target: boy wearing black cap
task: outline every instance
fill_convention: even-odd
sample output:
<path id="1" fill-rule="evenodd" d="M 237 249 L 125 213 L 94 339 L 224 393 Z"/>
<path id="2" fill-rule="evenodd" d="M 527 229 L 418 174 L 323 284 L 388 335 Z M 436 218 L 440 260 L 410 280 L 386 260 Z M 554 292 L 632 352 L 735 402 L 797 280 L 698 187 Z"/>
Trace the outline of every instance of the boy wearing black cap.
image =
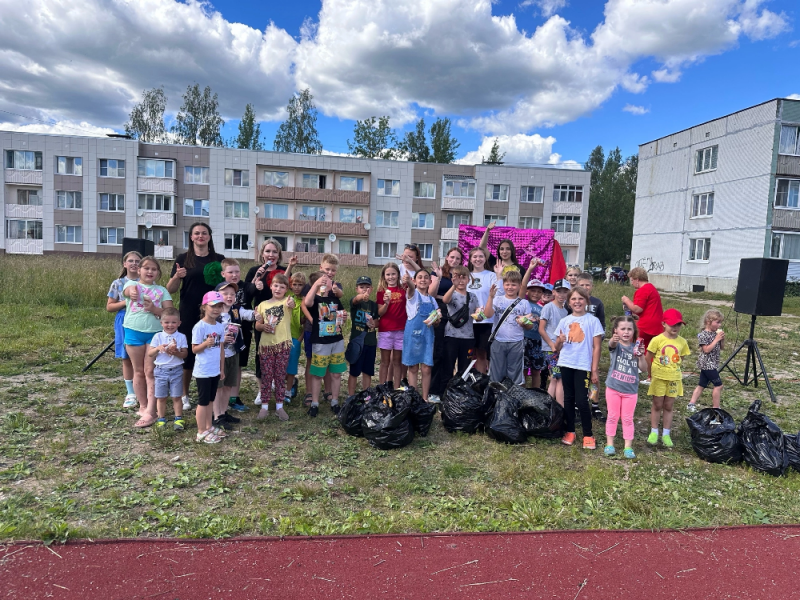
<path id="1" fill-rule="evenodd" d="M 351 299 L 351 313 L 352 325 L 350 342 L 346 353 L 346 357 L 350 363 L 348 385 L 348 395 L 355 395 L 359 375 L 362 379 L 362 389 L 366 391 L 371 385 L 371 379 L 374 375 L 374 370 L 377 347 L 377 338 L 376 331 L 379 320 L 377 302 L 370 299 L 372 291 L 372 282 L 369 276 L 360 276 L 356 283 L 357 295 Z"/>

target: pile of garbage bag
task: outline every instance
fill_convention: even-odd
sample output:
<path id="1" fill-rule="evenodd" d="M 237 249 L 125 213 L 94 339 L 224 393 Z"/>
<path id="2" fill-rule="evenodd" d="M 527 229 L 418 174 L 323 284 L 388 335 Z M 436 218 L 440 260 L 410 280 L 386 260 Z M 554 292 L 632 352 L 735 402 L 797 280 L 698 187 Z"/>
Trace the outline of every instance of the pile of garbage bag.
<path id="1" fill-rule="evenodd" d="M 695 413 L 686 419 L 690 431 L 692 447 L 701 459 L 712 463 L 731 464 L 741 462 L 742 458 L 742 450 L 736 430 L 736 425 L 732 415 L 721 409 L 707 408 Z"/>
<path id="2" fill-rule="evenodd" d="M 783 476 L 789 465 L 789 457 L 786 451 L 784 435 L 780 428 L 768 417 L 760 412 L 761 400 L 756 400 L 750 407 L 746 416 L 739 425 L 738 434 L 742 449 L 744 462 L 754 469 L 775 476 Z"/>

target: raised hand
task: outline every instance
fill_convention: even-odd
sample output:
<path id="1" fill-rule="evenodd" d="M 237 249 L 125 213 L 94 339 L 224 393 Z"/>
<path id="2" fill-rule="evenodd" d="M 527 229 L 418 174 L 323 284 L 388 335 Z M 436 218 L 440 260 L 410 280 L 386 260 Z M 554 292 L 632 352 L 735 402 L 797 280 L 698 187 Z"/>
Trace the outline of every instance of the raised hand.
<path id="1" fill-rule="evenodd" d="M 290 259 L 289 258 L 288 265 L 293 267 L 297 265 L 298 263 L 298 257 L 295 255 L 293 255 Z"/>
<path id="2" fill-rule="evenodd" d="M 489 297 L 494 298 L 496 294 L 497 290 L 497 286 L 496 284 L 492 284 L 489 291 Z"/>
<path id="3" fill-rule="evenodd" d="M 502 276 L 502 274 L 504 267 L 500 259 L 495 263 L 494 270 L 495 273 L 499 280 Z"/>
<path id="4" fill-rule="evenodd" d="M 293 297 L 289 297 L 287 301 L 287 307 L 288 309 L 292 310 L 294 309 L 296 305 L 295 301 Z"/>
<path id="5" fill-rule="evenodd" d="M 491 221 L 487 226 L 487 230 L 491 231 L 492 230 L 496 227 L 497 224 L 496 221 Z"/>
<path id="6" fill-rule="evenodd" d="M 180 266 L 176 261 L 176 267 L 175 276 L 176 276 L 181 279 L 185 278 L 187 272 L 185 268 Z"/>
<path id="7" fill-rule="evenodd" d="M 413 281 L 411 277 L 407 272 L 402 278 L 403 286 L 407 288 L 411 287 L 413 285 Z"/>

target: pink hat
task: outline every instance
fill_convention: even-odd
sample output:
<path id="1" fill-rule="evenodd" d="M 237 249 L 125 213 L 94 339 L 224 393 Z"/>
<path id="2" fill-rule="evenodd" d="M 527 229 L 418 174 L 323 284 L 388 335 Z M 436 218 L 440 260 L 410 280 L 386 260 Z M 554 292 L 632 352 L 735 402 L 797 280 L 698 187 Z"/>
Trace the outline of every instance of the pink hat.
<path id="1" fill-rule="evenodd" d="M 212 305 L 222 303 L 224 303 L 224 299 L 220 293 L 216 291 L 209 291 L 203 296 L 202 305 Z"/>

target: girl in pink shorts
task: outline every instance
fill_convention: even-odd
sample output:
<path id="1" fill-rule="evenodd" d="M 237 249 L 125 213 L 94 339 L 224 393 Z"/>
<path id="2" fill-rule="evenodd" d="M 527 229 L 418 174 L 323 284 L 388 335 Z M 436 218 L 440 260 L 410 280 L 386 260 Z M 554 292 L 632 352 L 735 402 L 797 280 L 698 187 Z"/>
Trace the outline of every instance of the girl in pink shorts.
<path id="1" fill-rule="evenodd" d="M 379 375 L 380 383 L 393 382 L 395 389 L 399 387 L 406 370 L 402 363 L 403 336 L 407 319 L 406 310 L 406 300 L 404 291 L 400 285 L 400 269 L 395 263 L 390 262 L 385 265 L 381 272 L 377 296 L 379 318 L 378 345 L 381 355 Z"/>

